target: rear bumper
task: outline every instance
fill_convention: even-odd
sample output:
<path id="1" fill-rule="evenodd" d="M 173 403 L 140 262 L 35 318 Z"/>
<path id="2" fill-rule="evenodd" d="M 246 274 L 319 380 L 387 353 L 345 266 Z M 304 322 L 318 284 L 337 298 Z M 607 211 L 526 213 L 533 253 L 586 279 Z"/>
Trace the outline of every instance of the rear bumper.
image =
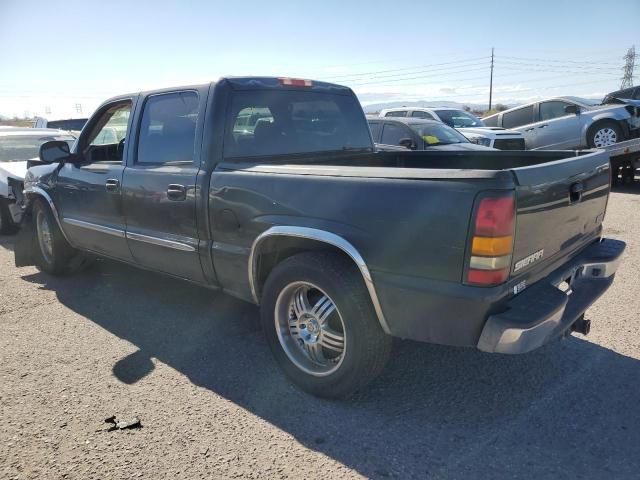
<path id="1" fill-rule="evenodd" d="M 526 353 L 539 347 L 565 333 L 584 313 L 611 285 L 626 243 L 616 240 L 606 239 L 588 247 L 578 256 L 506 303 L 504 311 L 489 316 L 482 330 L 477 346 L 481 351 L 511 354 Z M 563 282 L 567 282 L 569 289 L 563 292 L 559 287 Z"/>

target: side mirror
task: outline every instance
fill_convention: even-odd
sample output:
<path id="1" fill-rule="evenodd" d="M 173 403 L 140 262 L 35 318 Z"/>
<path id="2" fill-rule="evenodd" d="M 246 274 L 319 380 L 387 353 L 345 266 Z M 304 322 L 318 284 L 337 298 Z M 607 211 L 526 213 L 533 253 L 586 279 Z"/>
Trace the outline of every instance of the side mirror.
<path id="1" fill-rule="evenodd" d="M 412 149 L 412 150 L 416 148 L 416 146 L 414 142 L 411 138 L 404 138 L 399 141 L 399 145 L 404 147 L 408 149 Z"/>
<path id="2" fill-rule="evenodd" d="M 67 160 L 71 155 L 69 146 L 67 142 L 58 140 L 54 140 L 43 143 L 40 147 L 39 152 L 40 161 L 44 163 L 54 163 Z"/>
<path id="3" fill-rule="evenodd" d="M 576 114 L 576 115 L 580 113 L 580 108 L 576 105 L 566 105 L 564 108 L 564 112 L 568 114 Z"/>

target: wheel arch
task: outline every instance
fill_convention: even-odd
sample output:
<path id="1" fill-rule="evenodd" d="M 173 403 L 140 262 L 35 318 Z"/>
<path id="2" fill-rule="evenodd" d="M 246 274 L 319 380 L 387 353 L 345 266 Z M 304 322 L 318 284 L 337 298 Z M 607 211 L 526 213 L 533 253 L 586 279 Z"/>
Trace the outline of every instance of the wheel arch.
<path id="1" fill-rule="evenodd" d="M 72 245 L 62 226 L 62 222 L 57 209 L 50 195 L 43 188 L 36 186 L 32 186 L 24 190 L 26 200 L 25 202 L 26 206 L 25 213 L 29 213 L 33 207 L 33 202 L 37 199 L 41 199 L 48 205 L 65 240 L 71 245 Z"/>
<path id="2" fill-rule="evenodd" d="M 596 128 L 603 123 L 615 123 L 620 127 L 624 137 L 624 139 L 628 138 L 630 133 L 629 126 L 626 120 L 617 118 L 610 116 L 606 116 L 602 115 L 595 118 L 593 122 L 589 124 L 584 126 L 582 137 L 585 145 L 589 145 L 589 137 L 592 131 Z"/>
<path id="3" fill-rule="evenodd" d="M 261 289 L 268 275 L 275 266 L 283 260 L 291 256 L 304 251 L 321 250 L 331 250 L 353 262 L 361 274 L 380 324 L 385 333 L 390 333 L 373 281 L 371 274 L 363 258 L 356 248 L 349 241 L 338 235 L 324 230 L 306 227 L 290 226 L 273 226 L 258 236 L 254 241 L 249 255 L 248 268 L 249 283 L 252 297 L 256 304 L 260 303 Z"/>

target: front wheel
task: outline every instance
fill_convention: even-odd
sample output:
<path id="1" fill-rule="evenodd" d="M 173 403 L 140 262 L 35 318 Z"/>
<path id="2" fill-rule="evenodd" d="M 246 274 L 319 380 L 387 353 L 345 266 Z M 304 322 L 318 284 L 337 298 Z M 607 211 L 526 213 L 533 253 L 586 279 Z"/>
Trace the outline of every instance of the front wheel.
<path id="1" fill-rule="evenodd" d="M 605 121 L 596 124 L 590 128 L 587 140 L 589 147 L 596 148 L 600 148 L 612 145 L 621 141 L 624 140 L 622 130 L 616 122 L 610 121 Z"/>
<path id="2" fill-rule="evenodd" d="M 359 272 L 349 261 L 329 252 L 314 253 L 310 252 L 292 256 L 276 266 L 269 276 L 264 287 L 261 308 L 261 321 L 269 344 L 279 364 L 291 380 L 305 391 L 322 397 L 337 398 L 345 397 L 365 386 L 381 372 L 388 358 L 391 347 L 391 338 L 382 331 Z"/>
<path id="3" fill-rule="evenodd" d="M 64 237 L 49 207 L 41 200 L 36 200 L 34 204 L 32 213 L 35 226 L 36 241 L 34 246 L 36 265 L 39 269 L 54 275 L 59 275 L 71 272 L 79 268 L 82 262 L 82 258 L 78 251 L 70 246 Z"/>

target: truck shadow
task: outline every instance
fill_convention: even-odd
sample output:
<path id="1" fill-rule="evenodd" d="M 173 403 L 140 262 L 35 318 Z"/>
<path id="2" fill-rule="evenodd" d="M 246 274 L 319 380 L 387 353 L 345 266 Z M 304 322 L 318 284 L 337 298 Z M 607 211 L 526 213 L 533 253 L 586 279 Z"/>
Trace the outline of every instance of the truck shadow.
<path id="1" fill-rule="evenodd" d="M 514 357 L 483 354 L 472 349 L 459 349 L 398 341 L 388 368 L 367 390 L 343 402 L 321 400 L 302 393 L 288 383 L 273 360 L 258 326 L 256 307 L 221 294 L 165 277 L 106 261 L 77 276 L 57 279 L 38 272 L 22 278 L 56 293 L 61 303 L 117 336 L 137 346 L 138 351 L 117 361 L 112 372 L 123 383 L 134 384 L 152 371 L 154 357 L 187 376 L 194 384 L 211 390 L 294 436 L 298 441 L 371 478 L 410 478 L 431 476 L 454 478 L 512 477 L 522 475 L 527 477 L 554 476 L 597 478 L 613 476 L 632 477 L 640 470 L 640 362 L 583 340 L 572 338 L 527 355 Z"/>

